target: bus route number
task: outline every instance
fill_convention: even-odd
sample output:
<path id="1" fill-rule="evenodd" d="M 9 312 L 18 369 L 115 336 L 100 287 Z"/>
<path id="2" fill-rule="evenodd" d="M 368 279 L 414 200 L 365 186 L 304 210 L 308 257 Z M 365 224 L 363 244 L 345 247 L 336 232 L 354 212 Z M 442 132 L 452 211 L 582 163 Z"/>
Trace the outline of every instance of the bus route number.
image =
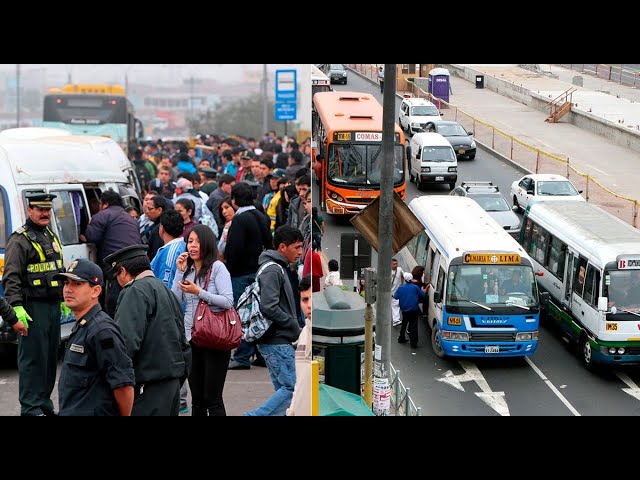
<path id="1" fill-rule="evenodd" d="M 618 329 L 618 324 L 616 323 L 606 323 L 606 331 L 617 331 Z"/>

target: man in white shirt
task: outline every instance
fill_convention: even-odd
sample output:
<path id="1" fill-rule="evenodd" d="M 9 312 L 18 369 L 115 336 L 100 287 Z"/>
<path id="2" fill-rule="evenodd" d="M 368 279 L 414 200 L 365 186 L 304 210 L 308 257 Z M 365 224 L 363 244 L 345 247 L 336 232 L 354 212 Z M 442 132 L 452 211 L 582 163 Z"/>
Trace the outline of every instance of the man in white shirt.
<path id="1" fill-rule="evenodd" d="M 401 284 L 402 285 L 404 282 L 404 274 L 403 270 L 399 267 L 397 259 L 393 258 L 391 264 L 392 268 L 391 275 L 391 292 L 392 298 L 391 302 L 392 312 L 392 326 L 398 326 L 402 323 L 400 310 L 399 301 L 393 298 L 393 296 Z"/>

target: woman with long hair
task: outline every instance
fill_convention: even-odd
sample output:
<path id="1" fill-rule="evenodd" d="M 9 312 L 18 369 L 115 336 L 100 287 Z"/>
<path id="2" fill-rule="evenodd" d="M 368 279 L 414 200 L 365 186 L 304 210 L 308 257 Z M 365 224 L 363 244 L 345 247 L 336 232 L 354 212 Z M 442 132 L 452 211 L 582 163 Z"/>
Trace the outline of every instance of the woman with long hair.
<path id="1" fill-rule="evenodd" d="M 184 321 L 186 337 L 190 341 L 194 314 L 199 301 L 205 300 L 213 312 L 233 308 L 233 294 L 230 275 L 225 265 L 218 260 L 217 239 L 208 226 L 197 224 L 190 231 L 187 242 L 187 251 L 179 256 L 176 263 L 178 271 L 173 282 L 172 291 L 185 306 Z M 226 416 L 223 395 L 224 385 L 231 352 L 198 347 L 191 343 L 192 353 L 192 366 L 188 382 L 192 393 L 192 416 Z M 210 269 L 209 283 L 205 282 Z"/>
<path id="2" fill-rule="evenodd" d="M 181 198 L 176 200 L 174 208 L 183 217 L 184 223 L 183 233 L 182 235 L 186 243 L 187 242 L 189 233 L 193 226 L 197 224 L 193 218 L 195 211 L 195 203 L 191 200 L 187 198 Z"/>
<path id="3" fill-rule="evenodd" d="M 224 253 L 226 245 L 228 232 L 232 222 L 233 217 L 235 214 L 235 210 L 229 197 L 227 195 L 221 202 L 219 208 L 219 213 L 220 217 L 226 222 L 224 226 L 217 245 L 219 253 L 219 259 L 224 262 Z"/>

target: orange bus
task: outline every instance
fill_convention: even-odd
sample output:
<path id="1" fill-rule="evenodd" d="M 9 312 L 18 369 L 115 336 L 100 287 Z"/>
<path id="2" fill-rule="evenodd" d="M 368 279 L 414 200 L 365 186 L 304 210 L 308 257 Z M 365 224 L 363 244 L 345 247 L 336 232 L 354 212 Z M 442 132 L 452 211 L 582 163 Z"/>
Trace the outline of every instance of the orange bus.
<path id="1" fill-rule="evenodd" d="M 382 127 L 383 107 L 371 94 L 356 92 L 333 91 L 316 93 L 313 97 L 313 150 L 314 169 L 320 193 L 319 201 L 321 208 L 329 214 L 346 215 L 359 213 L 364 207 L 380 194 L 381 165 L 383 160 L 382 151 Z M 406 192 L 405 173 L 406 169 L 405 138 L 403 132 L 396 123 L 395 127 L 394 168 L 394 189 L 405 199 Z"/>

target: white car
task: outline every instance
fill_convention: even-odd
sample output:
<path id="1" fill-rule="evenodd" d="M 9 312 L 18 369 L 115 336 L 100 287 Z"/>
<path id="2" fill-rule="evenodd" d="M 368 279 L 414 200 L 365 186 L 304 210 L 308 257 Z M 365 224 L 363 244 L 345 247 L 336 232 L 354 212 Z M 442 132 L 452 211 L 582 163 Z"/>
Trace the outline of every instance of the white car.
<path id="1" fill-rule="evenodd" d="M 568 200 L 587 201 L 581 196 L 582 190 L 577 189 L 568 179 L 562 176 L 553 174 L 529 174 L 513 182 L 511 188 L 511 196 L 513 201 L 513 205 L 519 210 L 524 211 L 531 203 L 539 201 Z"/>

